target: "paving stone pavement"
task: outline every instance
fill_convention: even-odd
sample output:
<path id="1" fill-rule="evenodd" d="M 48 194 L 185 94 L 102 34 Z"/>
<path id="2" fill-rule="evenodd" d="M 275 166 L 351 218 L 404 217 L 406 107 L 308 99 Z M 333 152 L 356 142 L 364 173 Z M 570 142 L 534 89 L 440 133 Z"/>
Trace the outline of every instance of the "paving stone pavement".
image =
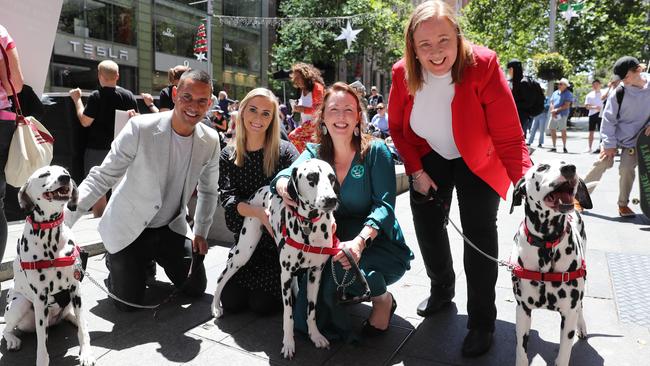
<path id="1" fill-rule="evenodd" d="M 209 280 L 206 295 L 192 303 L 182 296 L 163 308 L 155 321 L 150 311 L 118 313 L 103 292 L 86 280 L 82 284 L 84 304 L 89 313 L 88 320 L 93 349 L 99 365 L 443 365 L 513 365 L 515 342 L 515 304 L 509 273 L 504 269 L 499 270 L 496 301 L 498 312 L 494 345 L 486 355 L 475 359 L 461 358 L 460 349 L 466 330 L 466 288 L 462 262 L 462 239 L 450 229 L 450 238 L 457 277 L 456 294 L 453 305 L 426 319 L 417 316 L 415 309 L 418 303 L 428 295 L 429 283 L 415 238 L 407 193 L 398 197 L 396 211 L 407 241 L 416 255 L 410 271 L 389 289 L 395 296 L 398 306 L 389 331 L 384 337 L 363 340 L 353 345 L 334 342 L 328 350 L 318 350 L 304 337 L 296 336 L 296 357 L 291 361 L 282 360 L 280 353 L 282 333 L 281 315 L 258 317 L 248 313 L 228 314 L 217 322 L 210 317 L 210 306 L 217 277 L 224 265 L 228 249 L 224 246 L 213 246 L 205 260 Z M 629 220 L 617 217 L 616 205 L 618 175 L 616 168 L 606 173 L 592 197 L 596 208 L 584 214 L 588 239 L 587 263 L 589 274 L 584 308 L 589 337 L 584 341 L 576 341 L 572 350 L 571 365 L 645 365 L 650 357 L 650 330 L 648 323 L 624 316 L 627 301 L 647 295 L 647 272 L 633 270 L 650 256 L 650 220 L 640 216 Z M 531 365 L 553 364 L 559 347 L 560 321 L 558 313 L 534 311 L 528 352 Z M 48 346 L 52 365 L 77 365 L 78 344 L 74 327 L 67 323 L 50 328 Z M 510 200 L 501 203 L 499 215 L 500 258 L 506 258 L 512 248 L 512 237 L 522 219 L 523 209 L 519 208 L 509 215 Z M 22 366 L 35 364 L 35 335 L 25 334 L 21 351 L 8 352 L 4 340 L 0 345 L 0 365 Z M 575 163 L 580 174 L 585 175 L 597 155 L 576 153 L 560 154 L 538 149 L 532 155 L 534 162 L 553 159 L 561 159 Z M 159 267 L 157 284 L 147 291 L 147 302 L 153 304 L 159 302 L 172 291 L 163 272 Z M 583 151 L 587 145 L 584 124 L 579 124 L 581 130 L 569 131 L 569 151 Z M 89 259 L 89 272 L 101 282 L 108 273 L 100 255 Z M 358 329 L 371 310 L 367 304 L 350 306 L 354 328 Z M 457 206 L 452 205 L 451 218 L 459 223 Z M 13 282 L 6 281 L 2 283 L 3 295 Z M 618 275 L 627 276 L 625 283 L 619 284 Z"/>

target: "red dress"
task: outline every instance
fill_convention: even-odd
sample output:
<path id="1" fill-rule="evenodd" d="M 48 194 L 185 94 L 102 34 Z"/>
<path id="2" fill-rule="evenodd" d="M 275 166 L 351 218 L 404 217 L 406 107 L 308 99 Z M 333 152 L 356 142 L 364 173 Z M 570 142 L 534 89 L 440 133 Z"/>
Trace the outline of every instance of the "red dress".
<path id="1" fill-rule="evenodd" d="M 307 143 L 315 142 L 316 128 L 316 121 L 317 113 L 323 101 L 324 87 L 321 83 L 315 83 L 312 92 L 312 106 L 305 108 L 303 113 L 312 115 L 311 121 L 302 122 L 300 126 L 294 129 L 288 136 L 290 140 L 301 154 L 305 148 Z"/>

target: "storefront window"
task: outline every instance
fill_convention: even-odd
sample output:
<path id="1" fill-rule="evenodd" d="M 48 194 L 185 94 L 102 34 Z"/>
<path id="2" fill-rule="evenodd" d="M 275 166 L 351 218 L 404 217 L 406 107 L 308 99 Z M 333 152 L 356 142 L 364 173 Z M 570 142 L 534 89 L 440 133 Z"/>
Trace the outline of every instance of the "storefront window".
<path id="1" fill-rule="evenodd" d="M 103 40 L 130 45 L 135 45 L 136 38 L 135 33 L 134 8 L 130 7 L 125 7 L 105 2 L 93 0 L 64 0 L 58 27 L 59 31 L 81 37 Z"/>
<path id="2" fill-rule="evenodd" d="M 194 57 L 194 43 L 196 39 L 199 25 L 202 23 L 202 19 L 198 17 L 191 23 L 185 23 L 162 16 L 155 16 L 155 51 L 185 57 Z"/>
<path id="3" fill-rule="evenodd" d="M 224 0 L 223 5 L 223 15 L 240 16 L 248 16 L 252 17 L 261 16 L 262 0 Z"/>
<path id="4" fill-rule="evenodd" d="M 260 56 L 260 38 L 259 34 L 248 34 L 233 32 L 227 34 L 231 37 L 224 36 L 224 62 L 226 66 L 245 69 L 249 71 L 258 72 L 260 71 L 260 65 L 261 61 Z"/>
<path id="5" fill-rule="evenodd" d="M 66 91 L 72 88 L 80 88 L 87 91 L 97 89 L 99 86 L 97 72 L 97 61 L 79 59 L 54 55 L 52 59 L 49 72 L 52 91 Z M 137 91 L 136 78 L 136 68 L 127 66 L 120 65 L 119 68 L 120 77 L 117 84 L 132 91 Z"/>

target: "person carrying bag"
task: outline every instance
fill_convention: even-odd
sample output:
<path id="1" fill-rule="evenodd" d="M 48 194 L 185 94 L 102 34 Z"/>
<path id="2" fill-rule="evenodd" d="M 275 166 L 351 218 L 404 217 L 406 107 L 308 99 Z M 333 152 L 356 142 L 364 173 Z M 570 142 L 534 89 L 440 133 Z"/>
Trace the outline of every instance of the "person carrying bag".
<path id="1" fill-rule="evenodd" d="M 12 91 L 12 97 L 16 111 L 15 117 L 16 127 L 11 142 L 7 162 L 4 169 L 7 183 L 15 187 L 21 187 L 32 173 L 43 166 L 49 165 L 53 157 L 53 147 L 54 139 L 47 129 L 35 118 L 30 116 L 23 116 L 19 100 L 13 84 L 11 81 L 11 71 L 8 62 L 4 62 L 8 81 Z M 9 59 L 4 47 L 0 47 L 4 61 Z"/>

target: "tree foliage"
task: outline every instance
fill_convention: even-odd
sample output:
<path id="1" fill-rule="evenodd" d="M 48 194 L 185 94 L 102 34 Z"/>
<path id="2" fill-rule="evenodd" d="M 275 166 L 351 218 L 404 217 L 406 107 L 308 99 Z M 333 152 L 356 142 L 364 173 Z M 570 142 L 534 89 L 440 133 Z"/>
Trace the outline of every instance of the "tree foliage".
<path id="1" fill-rule="evenodd" d="M 407 1 L 397 0 L 283 0 L 280 5 L 280 17 L 328 17 L 352 15 L 367 13 L 363 19 L 352 24 L 354 29 L 363 29 L 348 51 L 346 41 L 335 41 L 341 30 L 339 26 L 320 26 L 307 21 L 290 23 L 278 28 L 278 39 L 273 48 L 274 63 L 279 68 L 289 68 L 291 64 L 300 61 L 315 64 L 333 64 L 347 55 L 365 51 L 366 55 L 383 67 L 388 67 L 400 57 L 403 47 L 403 27 L 410 10 L 410 5 Z"/>
<path id="2" fill-rule="evenodd" d="M 573 67 L 572 74 L 584 71 L 594 71 L 611 68 L 617 58 L 624 55 L 631 55 L 646 60 L 650 57 L 648 47 L 650 36 L 650 25 L 648 21 L 650 14 L 650 2 L 635 0 L 584 0 L 585 5 L 577 17 L 568 22 L 557 11 L 556 34 L 556 51 L 565 56 Z M 517 58 L 521 60 L 529 60 L 535 54 L 548 52 L 549 22 L 549 0 L 539 1 L 516 0 L 508 1 L 473 0 L 463 10 L 461 22 L 468 38 L 474 42 L 484 45 L 496 51 L 502 60 Z"/>

